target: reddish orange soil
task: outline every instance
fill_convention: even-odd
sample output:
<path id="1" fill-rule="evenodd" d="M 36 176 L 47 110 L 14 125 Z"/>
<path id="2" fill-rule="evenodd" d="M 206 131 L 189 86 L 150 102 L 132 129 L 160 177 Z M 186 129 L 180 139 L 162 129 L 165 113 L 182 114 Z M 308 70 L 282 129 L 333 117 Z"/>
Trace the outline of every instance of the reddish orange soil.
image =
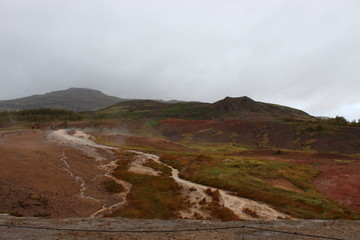
<path id="1" fill-rule="evenodd" d="M 151 138 L 135 136 L 125 136 L 124 139 L 126 144 L 146 146 L 153 147 L 158 149 L 169 150 L 189 151 L 193 151 L 192 150 L 181 145 L 168 140 L 156 138 Z"/>
<path id="2" fill-rule="evenodd" d="M 315 184 L 319 190 L 330 198 L 335 200 L 340 203 L 356 211 L 360 212 L 360 161 L 358 160 L 351 162 L 345 162 L 343 163 L 339 162 L 335 162 L 330 160 L 326 163 L 316 167 L 323 172 L 315 179 Z"/>
<path id="3" fill-rule="evenodd" d="M 101 173 L 94 160 L 85 156 L 81 151 L 60 145 L 54 142 L 49 142 L 44 131 L 21 130 L 17 131 L 0 131 L 0 212 L 10 213 L 14 215 L 23 216 L 69 217 L 82 217 L 89 216 L 97 210 L 101 208 L 102 204 L 90 199 L 79 198 L 80 184 L 66 169 L 65 163 L 61 160 L 65 155 L 72 172 L 83 179 L 88 183 L 88 189 L 87 194 L 97 197 L 106 194 L 102 192 L 100 181 L 102 181 L 100 176 L 97 180 L 92 179 L 97 175 Z"/>
<path id="4" fill-rule="evenodd" d="M 148 147 L 165 150 L 170 150 L 187 151 L 187 152 L 195 150 L 193 150 L 171 141 L 165 139 L 155 138 L 137 136 L 125 135 L 114 135 L 103 133 L 97 135 L 101 135 L 105 136 L 110 137 L 112 142 L 119 144 L 134 145 Z"/>

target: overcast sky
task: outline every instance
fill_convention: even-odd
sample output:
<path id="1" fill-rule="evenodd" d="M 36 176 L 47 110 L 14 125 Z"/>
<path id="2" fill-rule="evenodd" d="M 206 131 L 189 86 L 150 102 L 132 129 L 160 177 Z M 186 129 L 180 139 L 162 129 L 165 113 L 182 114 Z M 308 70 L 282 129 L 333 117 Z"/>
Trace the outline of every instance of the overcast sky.
<path id="1" fill-rule="evenodd" d="M 328 116 L 342 115 L 351 120 L 360 118 L 360 0 L 141 0 L 0 0 L 0 101 L 75 87 L 93 88 L 114 96 L 126 98 L 194 100 L 198 101 L 213 102 L 228 96 L 249 96 L 255 100 L 285 105 L 302 109 L 313 115 Z"/>

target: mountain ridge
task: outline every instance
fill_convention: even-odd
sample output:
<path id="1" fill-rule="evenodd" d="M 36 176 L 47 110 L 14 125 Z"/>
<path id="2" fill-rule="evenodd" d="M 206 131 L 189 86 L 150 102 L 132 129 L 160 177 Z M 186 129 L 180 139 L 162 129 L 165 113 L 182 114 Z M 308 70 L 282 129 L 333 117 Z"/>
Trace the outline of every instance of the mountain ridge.
<path id="1" fill-rule="evenodd" d="M 252 99 L 246 96 L 240 97 L 227 97 L 214 103 L 190 102 L 174 100 L 169 101 L 159 100 L 126 99 L 107 95 L 98 90 L 86 88 L 73 88 L 55 91 L 43 94 L 39 94 L 21 98 L 0 101 L 0 111 L 47 108 L 52 109 L 62 109 L 76 111 L 101 111 L 109 112 L 121 115 L 134 113 L 142 115 L 141 111 L 148 112 L 148 115 L 171 118 L 200 119 L 235 118 L 253 120 L 263 120 L 284 119 L 289 118 L 293 119 L 314 118 L 304 111 L 285 106 L 275 104 L 259 102 Z"/>
<path id="2" fill-rule="evenodd" d="M 124 100 L 124 99 L 112 96 L 107 95 L 97 90 L 86 88 L 68 88 L 70 89 L 55 91 L 43 94 L 39 94 L 26 97 L 9 100 L 0 101 L 0 111 L 13 110 L 35 109 L 42 108 L 59 109 L 63 109 L 75 111 L 91 111 L 103 108 L 105 107 Z"/>

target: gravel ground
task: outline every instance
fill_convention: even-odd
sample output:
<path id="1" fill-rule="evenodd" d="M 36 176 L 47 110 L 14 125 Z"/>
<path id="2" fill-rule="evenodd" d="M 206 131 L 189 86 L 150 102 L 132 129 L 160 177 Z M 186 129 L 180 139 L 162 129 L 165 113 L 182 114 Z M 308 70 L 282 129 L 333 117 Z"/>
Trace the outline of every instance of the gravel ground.
<path id="1" fill-rule="evenodd" d="M 113 239 L 180 239 L 184 240 L 197 239 L 201 240 L 216 239 L 222 239 L 226 240 L 237 239 L 266 240 L 271 239 L 281 240 L 314 239 L 335 239 L 356 240 L 360 239 L 360 221 L 347 221 L 339 220 L 333 221 L 309 220 L 248 221 L 226 222 L 213 221 L 191 220 L 133 220 L 121 218 L 81 218 L 51 219 L 24 217 L 14 217 L 6 215 L 0 215 L 0 239 L 25 239 L 30 240 L 46 239 L 50 240 L 61 239 L 71 240 L 76 239 Z M 47 228 L 77 229 L 88 230 L 121 231 L 143 231 L 141 232 L 94 232 L 68 231 L 45 229 L 17 228 L 13 226 L 33 226 Z M 257 228 L 309 235 L 325 236 L 329 238 L 318 238 L 267 231 L 253 228 Z M 228 229 L 206 230 L 215 228 L 230 228 Z M 199 231 L 179 231 L 182 230 L 194 230 L 199 228 Z M 151 231 L 165 231 L 170 232 L 148 232 Z M 5 225 L 12 225 L 13 227 L 3 226 Z"/>

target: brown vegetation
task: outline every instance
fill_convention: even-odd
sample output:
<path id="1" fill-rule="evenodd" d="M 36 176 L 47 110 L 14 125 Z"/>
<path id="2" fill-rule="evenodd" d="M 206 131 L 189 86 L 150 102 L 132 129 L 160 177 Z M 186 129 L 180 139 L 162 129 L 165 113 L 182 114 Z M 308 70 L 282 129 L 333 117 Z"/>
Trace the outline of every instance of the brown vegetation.
<path id="1" fill-rule="evenodd" d="M 220 201 L 220 194 L 219 190 L 215 190 L 213 191 L 209 188 L 207 188 L 205 192 L 208 195 L 212 197 L 213 201 L 218 202 Z"/>
<path id="2" fill-rule="evenodd" d="M 243 208 L 243 212 L 250 216 L 254 218 L 259 218 L 259 217 L 258 213 L 254 210 L 246 207 L 247 208 Z"/>
<path id="3" fill-rule="evenodd" d="M 236 221 L 241 219 L 231 210 L 219 204 L 219 202 L 215 201 L 211 201 L 213 202 L 208 203 L 208 205 L 204 208 L 210 211 L 210 215 L 215 219 L 219 219 L 223 221 Z"/>
<path id="4" fill-rule="evenodd" d="M 106 190 L 111 193 L 119 193 L 124 191 L 126 189 L 123 186 L 117 183 L 113 180 L 107 180 L 102 182 Z"/>

